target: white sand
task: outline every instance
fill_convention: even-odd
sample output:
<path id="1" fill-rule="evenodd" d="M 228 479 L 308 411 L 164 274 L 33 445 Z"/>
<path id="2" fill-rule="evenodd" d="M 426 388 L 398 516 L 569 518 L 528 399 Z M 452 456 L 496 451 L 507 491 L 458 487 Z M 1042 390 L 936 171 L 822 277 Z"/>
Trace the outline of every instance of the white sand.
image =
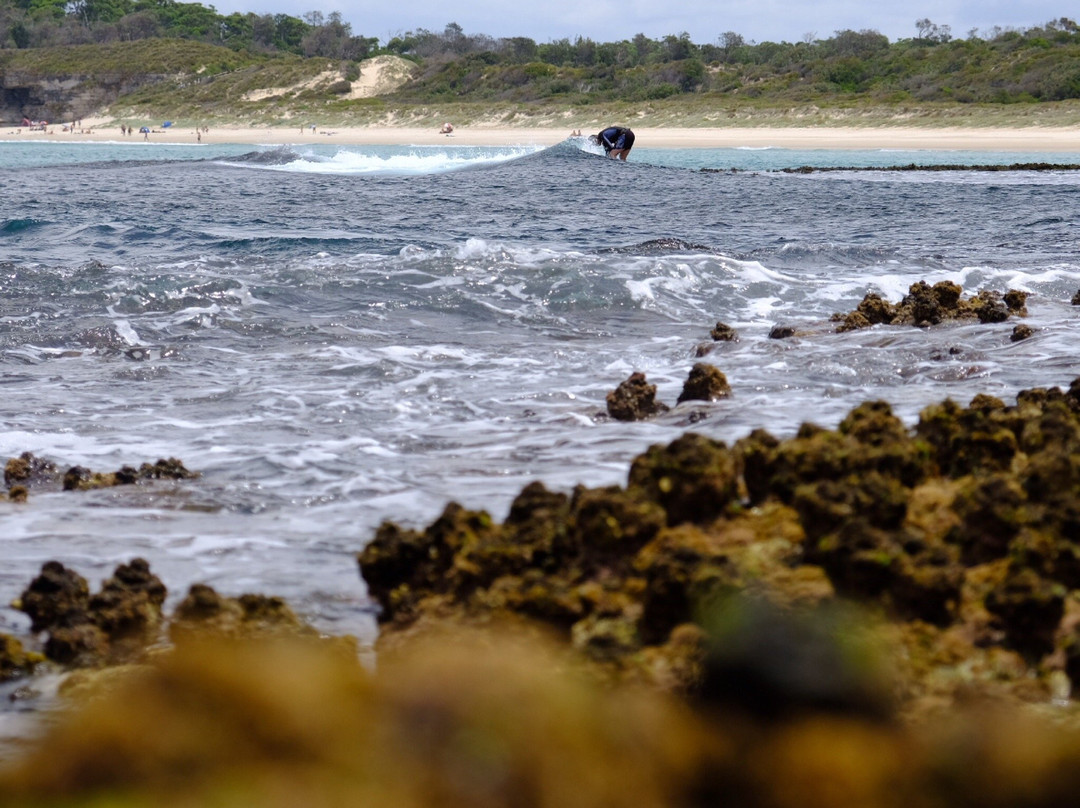
<path id="1" fill-rule="evenodd" d="M 938 149 L 1037 152 L 1080 152 L 1080 129 L 1061 127 L 989 128 L 818 128 L 641 128 L 635 128 L 636 147 L 665 148 L 776 147 L 807 149 Z M 315 133 L 297 126 L 269 128 L 213 127 L 201 136 L 201 143 L 282 144 L 335 143 L 345 145 L 534 145 L 547 146 L 560 142 L 570 135 L 570 128 L 485 128 L 457 127 L 451 135 L 442 135 L 435 129 L 384 127 L 338 127 L 318 128 Z M 82 131 L 64 132 L 61 125 L 51 125 L 46 132 L 15 128 L 0 129 L 0 138 L 100 141 L 142 141 L 142 134 L 121 136 L 118 126 L 93 125 L 99 122 L 86 120 Z M 176 127 L 159 129 L 148 136 L 151 142 L 197 143 L 195 129 Z"/>

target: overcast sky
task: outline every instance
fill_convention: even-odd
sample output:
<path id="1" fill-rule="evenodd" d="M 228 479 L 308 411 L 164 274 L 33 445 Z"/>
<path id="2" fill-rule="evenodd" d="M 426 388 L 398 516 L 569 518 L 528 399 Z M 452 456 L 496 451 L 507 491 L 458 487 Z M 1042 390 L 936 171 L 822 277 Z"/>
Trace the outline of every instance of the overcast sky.
<path id="1" fill-rule="evenodd" d="M 488 34 L 496 37 L 525 36 L 540 42 L 582 36 L 601 42 L 628 39 L 638 32 L 657 38 L 686 31 L 696 44 L 714 43 L 722 32 L 733 31 L 752 41 L 798 41 L 807 37 L 825 38 L 842 29 L 875 29 L 893 40 L 916 35 L 915 21 L 926 17 L 936 24 L 950 26 L 954 37 L 965 37 L 973 27 L 984 33 L 995 26 L 1026 28 L 1065 16 L 1077 17 L 1062 0 L 919 0 L 896 2 L 865 0 L 632 0 L 543 0 L 521 3 L 498 0 L 470 0 L 454 3 L 434 0 L 226 0 L 203 3 L 223 12 L 287 13 L 300 18 L 307 11 L 340 12 L 355 34 L 377 37 L 383 42 L 400 33 L 421 28 L 441 32 L 450 21 L 461 25 L 466 34 Z"/>

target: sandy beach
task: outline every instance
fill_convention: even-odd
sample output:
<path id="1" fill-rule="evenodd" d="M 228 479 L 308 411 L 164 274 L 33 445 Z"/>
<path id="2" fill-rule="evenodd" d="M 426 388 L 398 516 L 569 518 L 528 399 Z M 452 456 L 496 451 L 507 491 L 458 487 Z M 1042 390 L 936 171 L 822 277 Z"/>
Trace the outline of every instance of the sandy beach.
<path id="1" fill-rule="evenodd" d="M 638 148 L 687 148 L 774 147 L 807 149 L 932 149 L 1037 152 L 1080 152 L 1080 129 L 1061 127 L 991 128 L 930 128 L 908 127 L 878 128 L 663 128 L 635 127 Z M 554 145 L 572 134 L 570 128 L 456 128 L 451 135 L 442 135 L 435 129 L 384 127 L 331 127 L 315 130 L 286 127 L 267 128 L 211 127 L 200 135 L 191 127 L 156 127 L 146 139 L 158 143 L 239 143 L 269 145 L 323 144 L 360 145 L 435 145 L 448 144 L 468 146 Z M 119 127 L 86 121 L 81 129 L 65 131 L 61 125 L 51 125 L 44 131 L 10 126 L 2 130 L 3 140 L 144 141 L 143 134 L 121 135 Z"/>

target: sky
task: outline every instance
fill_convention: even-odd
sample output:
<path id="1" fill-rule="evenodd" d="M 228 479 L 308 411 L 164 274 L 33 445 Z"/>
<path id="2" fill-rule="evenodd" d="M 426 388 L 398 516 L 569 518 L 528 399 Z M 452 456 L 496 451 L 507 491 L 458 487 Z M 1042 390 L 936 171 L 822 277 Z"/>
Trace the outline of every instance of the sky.
<path id="1" fill-rule="evenodd" d="M 235 12 L 284 13 L 300 17 L 307 11 L 340 12 L 354 34 L 377 38 L 384 43 L 395 35 L 422 28 L 440 33 L 450 21 L 459 24 L 466 34 L 486 34 L 496 37 L 526 36 L 540 43 L 562 38 L 587 37 L 599 42 L 618 41 L 642 32 L 653 39 L 684 32 L 697 44 L 715 43 L 723 32 L 734 31 L 749 41 L 794 41 L 828 37 L 840 29 L 874 29 L 894 40 L 916 36 L 915 20 L 927 18 L 939 26 L 949 25 L 954 37 L 965 38 L 973 28 L 984 34 L 994 27 L 1028 28 L 1064 17 L 1078 18 L 1069 1 L 1053 0 L 913 0 L 898 3 L 878 0 L 647 0 L 540 0 L 530 3 L 508 3 L 503 0 L 465 0 L 449 3 L 441 0 L 233 0 L 201 0 L 224 14 Z"/>

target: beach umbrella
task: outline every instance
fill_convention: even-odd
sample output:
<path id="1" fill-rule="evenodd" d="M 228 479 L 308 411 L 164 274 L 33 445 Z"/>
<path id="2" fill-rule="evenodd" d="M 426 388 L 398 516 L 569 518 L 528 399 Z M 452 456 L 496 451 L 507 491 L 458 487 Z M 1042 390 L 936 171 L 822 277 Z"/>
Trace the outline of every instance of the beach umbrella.
<path id="1" fill-rule="evenodd" d="M 144 126 L 140 128 L 139 132 L 142 133 L 149 133 L 150 131 L 149 127 Z"/>
<path id="2" fill-rule="evenodd" d="M 172 121 L 164 121 L 162 125 L 164 129 L 172 126 Z"/>

